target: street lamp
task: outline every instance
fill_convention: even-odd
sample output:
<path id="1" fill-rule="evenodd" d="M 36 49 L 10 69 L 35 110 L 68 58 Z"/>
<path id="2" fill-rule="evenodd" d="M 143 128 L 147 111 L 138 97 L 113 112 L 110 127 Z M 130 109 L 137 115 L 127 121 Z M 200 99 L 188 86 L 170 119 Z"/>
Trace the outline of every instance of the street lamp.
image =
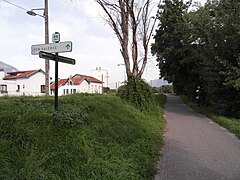
<path id="1" fill-rule="evenodd" d="M 44 15 L 40 15 L 40 14 L 34 12 L 34 11 L 39 10 L 43 10 L 44 12 L 45 8 L 37 8 L 35 9 L 31 9 L 31 11 L 29 11 L 25 12 L 29 15 L 34 16 L 39 16 L 45 18 L 45 16 Z M 45 15 L 45 12 L 44 13 Z"/>
<path id="2" fill-rule="evenodd" d="M 126 80 L 125 67 L 123 72 L 124 74 L 124 85 L 126 81 Z M 120 65 L 125 66 L 125 64 L 121 63 L 119 64 L 116 65 L 118 66 L 122 66 Z"/>
<path id="3" fill-rule="evenodd" d="M 45 44 L 49 44 L 49 35 L 48 18 L 48 0 L 44 0 L 44 8 L 41 8 L 31 9 L 31 11 L 27 11 L 27 14 L 33 16 L 39 16 L 44 18 L 45 22 Z M 50 85 L 49 80 L 49 60 L 47 59 L 45 59 L 45 91 L 46 95 L 49 95 L 49 83 Z M 33 11 L 37 11 L 38 10 L 43 10 L 43 15 L 38 14 Z"/>

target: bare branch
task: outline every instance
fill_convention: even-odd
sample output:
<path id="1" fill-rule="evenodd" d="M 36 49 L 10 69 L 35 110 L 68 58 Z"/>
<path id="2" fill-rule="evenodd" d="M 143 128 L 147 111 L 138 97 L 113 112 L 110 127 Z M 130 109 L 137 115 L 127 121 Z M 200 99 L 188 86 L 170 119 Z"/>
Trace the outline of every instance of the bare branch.
<path id="1" fill-rule="evenodd" d="M 124 60 L 125 64 L 126 70 L 128 77 L 132 75 L 136 78 L 141 78 L 141 77 L 146 66 L 148 54 L 149 43 L 156 23 L 156 18 L 152 24 L 150 16 L 151 10 L 152 3 L 151 5 L 151 0 L 138 0 L 136 3 L 136 0 L 96 0 L 99 5 L 101 6 L 107 17 L 107 21 L 110 26 L 118 37 L 121 47 L 120 51 Z M 132 68 L 129 66 L 132 65 Z M 160 0 L 159 5 L 161 1 Z M 138 60 L 141 59 L 141 61 Z"/>

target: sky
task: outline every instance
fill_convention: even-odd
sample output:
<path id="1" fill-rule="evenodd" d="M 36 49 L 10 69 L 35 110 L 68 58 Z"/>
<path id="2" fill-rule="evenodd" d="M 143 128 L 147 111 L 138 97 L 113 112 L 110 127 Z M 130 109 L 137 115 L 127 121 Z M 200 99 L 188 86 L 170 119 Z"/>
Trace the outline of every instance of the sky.
<path id="1" fill-rule="evenodd" d="M 102 11 L 97 3 L 92 0 L 49 0 L 49 42 L 52 43 L 52 34 L 55 32 L 60 32 L 61 42 L 68 41 L 72 41 L 73 45 L 73 49 L 72 52 L 62 53 L 60 55 L 72 58 L 76 60 L 76 65 L 74 65 L 59 63 L 59 78 L 67 78 L 71 75 L 80 74 L 91 75 L 91 71 L 99 67 L 108 70 L 109 78 L 109 84 L 111 88 L 115 87 L 116 82 L 122 82 L 124 79 L 125 67 L 117 65 L 123 63 L 123 59 L 120 53 L 120 48 L 119 43 L 114 33 L 101 17 Z M 40 44 L 44 44 L 44 18 L 37 16 L 34 17 L 27 14 L 25 9 L 29 10 L 36 8 L 44 8 L 44 0 L 36 0 L 32 1 L 26 0 L 6 0 L 23 8 L 22 9 L 0 0 L 0 61 L 6 63 L 15 67 L 19 70 L 29 70 L 40 69 L 45 70 L 45 61 L 36 55 L 31 55 L 31 45 Z M 159 78 L 159 72 L 155 58 L 150 56 L 144 73 L 143 78 L 148 81 Z M 50 77 L 54 78 L 55 69 L 54 62 L 50 60 Z M 35 12 L 42 15 L 44 11 L 40 10 Z M 199 0 L 202 4 L 207 0 Z"/>

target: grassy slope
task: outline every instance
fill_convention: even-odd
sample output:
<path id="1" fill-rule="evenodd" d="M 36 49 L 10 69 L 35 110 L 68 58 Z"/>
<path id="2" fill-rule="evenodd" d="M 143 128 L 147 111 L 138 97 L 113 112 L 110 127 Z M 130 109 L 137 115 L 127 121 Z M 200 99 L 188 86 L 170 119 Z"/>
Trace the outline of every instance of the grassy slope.
<path id="1" fill-rule="evenodd" d="M 148 112 L 141 112 L 117 97 L 112 95 L 73 95 L 60 98 L 59 111 L 57 114 L 53 112 L 53 100 L 50 98 L 0 98 L 0 105 L 0 179 L 149 179 L 155 174 L 155 161 L 159 154 L 159 149 L 162 142 L 163 124 L 163 105 L 166 97 L 158 96 L 156 101 L 159 106 L 152 106 Z"/>
<path id="2" fill-rule="evenodd" d="M 193 103 L 189 102 L 189 101 L 186 96 L 181 96 L 182 100 L 188 105 L 192 108 L 199 112 L 204 114 L 209 117 L 209 118 L 213 120 L 220 125 L 224 127 L 230 131 L 235 134 L 240 138 L 240 119 L 238 119 L 230 118 L 218 115 L 213 113 L 209 108 L 205 107 L 200 107 Z"/>

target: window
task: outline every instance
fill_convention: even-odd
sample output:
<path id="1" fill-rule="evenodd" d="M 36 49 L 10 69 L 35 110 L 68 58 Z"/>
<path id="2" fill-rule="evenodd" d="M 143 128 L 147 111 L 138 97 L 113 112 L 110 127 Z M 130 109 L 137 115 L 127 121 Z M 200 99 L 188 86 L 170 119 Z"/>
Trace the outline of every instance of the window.
<path id="1" fill-rule="evenodd" d="M 20 92 L 20 85 L 17 85 L 17 88 L 16 92 Z"/>
<path id="2" fill-rule="evenodd" d="M 66 90 L 66 94 L 69 94 L 69 90 L 67 88 Z"/>
<path id="3" fill-rule="evenodd" d="M 55 92 L 55 91 L 51 89 L 51 94 L 52 96 Z"/>
<path id="4" fill-rule="evenodd" d="M 96 84 L 95 87 L 94 92 L 97 93 L 98 93 L 98 86 Z"/>
<path id="5" fill-rule="evenodd" d="M 73 94 L 77 93 L 76 92 L 76 89 L 73 89 Z"/>
<path id="6" fill-rule="evenodd" d="M 72 81 L 68 81 L 67 83 L 68 87 L 70 85 L 72 85 Z"/>
<path id="7" fill-rule="evenodd" d="M 66 91 L 65 93 L 65 89 L 63 89 L 63 93 L 65 96 Z"/>
<path id="8" fill-rule="evenodd" d="M 45 85 L 41 85 L 40 87 L 41 91 L 41 93 L 45 93 L 46 92 L 45 87 Z"/>
<path id="9" fill-rule="evenodd" d="M 0 93 L 7 93 L 7 85 L 0 85 Z"/>

